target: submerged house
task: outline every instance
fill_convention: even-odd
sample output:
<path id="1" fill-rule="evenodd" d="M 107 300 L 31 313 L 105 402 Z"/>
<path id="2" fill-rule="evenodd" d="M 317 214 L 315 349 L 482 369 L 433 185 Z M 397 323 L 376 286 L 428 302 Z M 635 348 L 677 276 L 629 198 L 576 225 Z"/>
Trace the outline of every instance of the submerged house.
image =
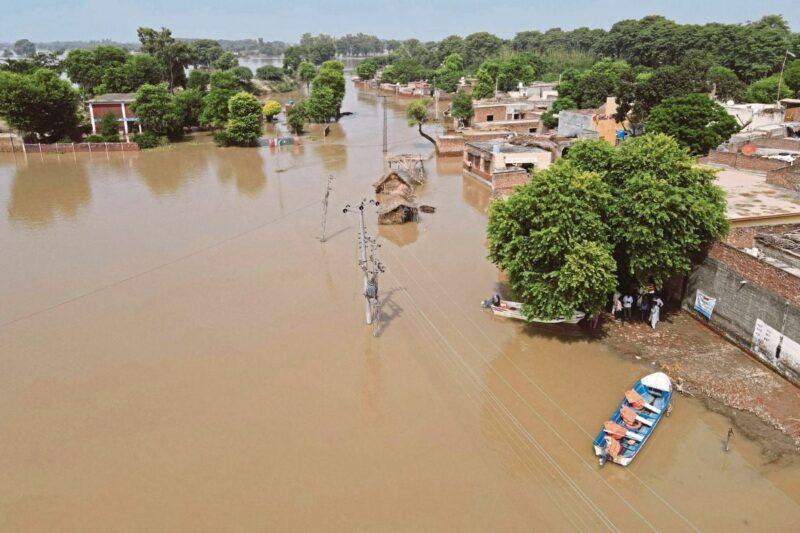
<path id="1" fill-rule="evenodd" d="M 416 222 L 418 219 L 418 206 L 412 201 L 399 196 L 391 196 L 381 202 L 378 209 L 378 223 L 384 225 L 403 224 L 407 222 Z"/>
<path id="2" fill-rule="evenodd" d="M 413 183 L 409 174 L 402 170 L 390 170 L 376 182 L 373 186 L 377 195 L 395 196 L 404 198 L 410 201 L 414 196 Z"/>
<path id="3" fill-rule="evenodd" d="M 535 169 L 543 169 L 548 167 L 553 159 L 552 153 L 537 146 L 518 145 L 505 141 L 494 142 L 466 142 L 464 151 L 463 168 L 465 173 L 490 186 L 495 194 L 500 196 L 510 193 L 515 187 L 528 182 L 530 178 L 530 172 Z"/>
<path id="4" fill-rule="evenodd" d="M 135 126 L 140 134 L 142 131 L 141 125 L 132 110 L 131 106 L 135 99 L 135 93 L 106 93 L 95 97 L 88 102 L 88 107 L 92 130 L 92 134 L 97 134 L 97 126 L 104 115 L 108 113 L 114 114 L 120 124 L 120 128 L 127 141 L 129 141 L 129 133 Z"/>

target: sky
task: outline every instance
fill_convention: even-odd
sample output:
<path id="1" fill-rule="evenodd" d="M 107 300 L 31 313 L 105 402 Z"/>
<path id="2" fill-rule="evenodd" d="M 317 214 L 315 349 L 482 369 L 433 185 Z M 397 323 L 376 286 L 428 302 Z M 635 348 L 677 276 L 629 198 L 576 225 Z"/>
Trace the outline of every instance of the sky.
<path id="1" fill-rule="evenodd" d="M 782 14 L 795 32 L 800 31 L 800 0 L 437 0 L 291 0 L 268 2 L 261 0 L 40 0 L 32 1 L 0 0 L 0 42 L 12 42 L 22 37 L 37 41 L 109 39 L 128 42 L 136 42 L 136 27 L 170 27 L 176 37 L 203 37 L 226 39 L 262 37 L 266 40 L 298 41 L 303 32 L 339 35 L 361 32 L 377 35 L 383 38 L 434 40 L 453 34 L 465 35 L 478 31 L 487 31 L 508 39 L 518 31 L 556 27 L 567 29 L 583 26 L 608 28 L 618 20 L 660 14 L 681 23 L 727 22 L 738 23 L 757 19 L 766 14 Z"/>

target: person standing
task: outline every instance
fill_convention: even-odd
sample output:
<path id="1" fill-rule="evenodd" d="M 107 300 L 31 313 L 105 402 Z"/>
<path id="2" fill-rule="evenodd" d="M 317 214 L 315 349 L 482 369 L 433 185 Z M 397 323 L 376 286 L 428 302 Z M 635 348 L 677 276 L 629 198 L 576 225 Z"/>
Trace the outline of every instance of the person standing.
<path id="1" fill-rule="evenodd" d="M 663 301 L 657 295 L 652 304 L 650 312 L 650 322 L 652 329 L 656 330 L 656 325 L 660 318 L 660 310 L 663 305 Z"/>
<path id="2" fill-rule="evenodd" d="M 639 306 L 640 312 L 640 317 L 641 321 L 645 322 L 649 319 L 650 298 L 650 294 L 645 293 L 640 296 Z"/>
<path id="3" fill-rule="evenodd" d="M 633 304 L 633 296 L 627 294 L 622 298 L 623 313 L 625 318 L 629 320 L 631 319 L 632 308 Z"/>

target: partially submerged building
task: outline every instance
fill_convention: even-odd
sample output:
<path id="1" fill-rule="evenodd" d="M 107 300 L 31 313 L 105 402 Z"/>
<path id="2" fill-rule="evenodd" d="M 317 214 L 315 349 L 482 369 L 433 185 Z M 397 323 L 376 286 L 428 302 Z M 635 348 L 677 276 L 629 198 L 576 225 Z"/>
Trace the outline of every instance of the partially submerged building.
<path id="1" fill-rule="evenodd" d="M 398 196 L 392 196 L 381 201 L 378 207 L 378 220 L 379 224 L 384 225 L 403 224 L 407 222 L 414 222 L 418 221 L 418 207 L 414 201 Z"/>
<path id="2" fill-rule="evenodd" d="M 140 134 L 142 131 L 141 125 L 132 110 L 131 106 L 135 99 L 135 93 L 106 93 L 95 97 L 88 102 L 88 108 L 92 130 L 92 134 L 97 134 L 97 126 L 104 115 L 111 112 L 117 119 L 120 126 L 120 131 L 129 142 L 129 133 L 135 128 Z"/>
<path id="3" fill-rule="evenodd" d="M 410 200 L 414 198 L 413 182 L 408 173 L 402 170 L 391 170 L 385 174 L 373 185 L 376 195 L 383 196 L 398 196 Z"/>
<path id="4" fill-rule="evenodd" d="M 529 182 L 531 170 L 547 168 L 551 164 L 552 156 L 550 152 L 535 146 L 516 145 L 508 142 L 496 142 L 472 142 L 466 143 L 464 152 L 463 165 L 464 172 L 490 187 L 494 195 L 501 196 L 508 195 L 515 187 Z"/>

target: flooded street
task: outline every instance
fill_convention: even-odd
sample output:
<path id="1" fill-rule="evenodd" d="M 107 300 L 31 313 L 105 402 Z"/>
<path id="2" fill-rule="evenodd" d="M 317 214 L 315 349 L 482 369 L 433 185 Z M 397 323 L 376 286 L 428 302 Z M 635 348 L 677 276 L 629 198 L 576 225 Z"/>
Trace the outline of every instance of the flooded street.
<path id="1" fill-rule="evenodd" d="M 489 189 L 462 175 L 460 159 L 425 161 L 430 181 L 419 190 L 420 202 L 438 208 L 415 225 L 377 227 L 374 212 L 368 216 L 369 230 L 379 236 L 387 272 L 381 278 L 383 322 L 377 338 L 364 323 L 355 217 L 340 210 L 370 194 L 382 168 L 380 98 L 357 91 L 348 80 L 343 117 L 326 140 L 313 125 L 302 146 L 250 149 L 216 148 L 207 134 L 155 151 L 130 154 L 0 155 L 0 434 L 0 531 L 205 530 L 622 530 L 800 530 L 800 464 L 791 458 L 767 465 L 757 445 L 739 437 L 728 454 L 722 450 L 729 421 L 688 397 L 676 397 L 675 408 L 629 468 L 597 466 L 590 442 L 629 386 L 653 367 L 633 363 L 570 326 L 537 328 L 490 316 L 477 305 L 495 289 L 499 273 L 485 258 L 485 228 Z M 433 147 L 405 122 L 404 103 L 389 100 L 389 151 L 433 153 Z M 327 176 L 334 175 L 325 245 L 318 241 Z"/>

